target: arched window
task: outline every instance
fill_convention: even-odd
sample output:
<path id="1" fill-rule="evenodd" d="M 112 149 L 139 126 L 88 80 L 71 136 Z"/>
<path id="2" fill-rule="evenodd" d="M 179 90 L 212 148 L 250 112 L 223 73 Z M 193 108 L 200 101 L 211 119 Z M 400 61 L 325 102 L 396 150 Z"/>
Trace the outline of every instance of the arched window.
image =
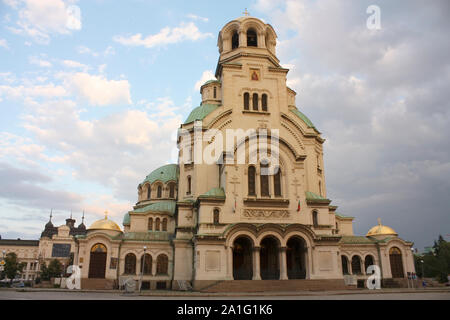
<path id="1" fill-rule="evenodd" d="M 155 231 L 160 231 L 160 219 L 158 218 L 156 218 L 155 223 Z"/>
<path id="2" fill-rule="evenodd" d="M 167 218 L 164 218 L 162 221 L 162 231 L 167 231 Z"/>
<path id="3" fill-rule="evenodd" d="M 213 98 L 215 99 L 217 95 L 217 90 L 215 86 L 213 89 Z"/>
<path id="4" fill-rule="evenodd" d="M 232 38 L 232 49 L 235 49 L 239 47 L 239 36 L 237 31 L 234 31 Z"/>
<path id="5" fill-rule="evenodd" d="M 262 94 L 262 98 L 261 102 L 262 106 L 262 111 L 266 111 L 268 110 L 267 105 L 267 94 Z"/>
<path id="6" fill-rule="evenodd" d="M 362 273 L 361 268 L 361 260 L 359 256 L 356 255 L 352 257 L 352 263 L 351 261 L 352 267 L 352 274 L 357 275 L 355 274 L 360 274 Z"/>
<path id="7" fill-rule="evenodd" d="M 189 175 L 187 178 L 187 193 L 188 195 L 191 194 L 191 178 Z"/>
<path id="8" fill-rule="evenodd" d="M 341 256 L 342 266 L 342 271 L 344 275 L 348 275 L 349 273 L 348 264 L 348 260 L 346 256 Z"/>
<path id="9" fill-rule="evenodd" d="M 244 94 L 244 110 L 249 110 L 249 94 L 250 93 L 246 92 Z"/>
<path id="10" fill-rule="evenodd" d="M 250 46 L 257 47 L 257 36 L 256 32 L 252 29 L 249 29 L 247 32 L 247 46 Z"/>
<path id="11" fill-rule="evenodd" d="M 219 218 L 220 213 L 219 209 L 214 209 L 213 214 L 213 222 L 216 226 L 217 225 L 220 223 Z"/>
<path id="12" fill-rule="evenodd" d="M 278 168 L 277 172 L 274 176 L 274 192 L 275 196 L 281 196 L 281 170 L 282 169 Z"/>
<path id="13" fill-rule="evenodd" d="M 149 218 L 148 221 L 148 231 L 152 231 L 153 229 L 153 218 Z"/>
<path id="14" fill-rule="evenodd" d="M 167 255 L 163 254 L 160 254 L 157 258 L 157 274 L 167 274 L 168 272 L 168 259 Z"/>
<path id="15" fill-rule="evenodd" d="M 136 274 L 136 256 L 132 253 L 130 253 L 125 256 L 125 266 L 124 273 L 127 274 Z"/>
<path id="16" fill-rule="evenodd" d="M 252 97 L 252 100 L 253 110 L 256 110 L 257 112 L 258 108 L 258 94 L 256 93 L 254 93 Z"/>
<path id="17" fill-rule="evenodd" d="M 318 222 L 318 213 L 317 211 L 313 211 L 312 213 L 313 221 L 313 225 L 314 227 L 318 227 L 319 223 Z"/>
<path id="18" fill-rule="evenodd" d="M 372 265 L 374 265 L 374 261 L 373 256 L 369 255 L 368 254 L 365 258 L 364 264 L 365 270 L 365 272 L 367 272 L 367 268 Z"/>
<path id="19" fill-rule="evenodd" d="M 157 190 L 157 198 L 161 198 L 162 196 L 162 186 L 160 185 L 158 185 Z"/>
<path id="20" fill-rule="evenodd" d="M 147 185 L 147 199 L 150 199 L 151 197 L 151 186 L 149 185 Z"/>
<path id="21" fill-rule="evenodd" d="M 144 269 L 142 270 L 141 270 L 143 274 L 148 275 L 150 274 L 151 276 L 152 264 L 152 257 L 150 254 L 146 254 L 141 257 L 141 269 Z"/>
<path id="22" fill-rule="evenodd" d="M 173 183 L 172 182 L 169 186 L 169 197 L 171 198 L 175 198 L 175 184 Z"/>
<path id="23" fill-rule="evenodd" d="M 265 164 L 261 163 L 261 172 L 260 176 L 261 192 L 261 196 L 270 196 L 269 189 L 269 176 L 267 173 L 267 169 L 265 170 L 263 169 L 268 168 L 268 164 Z"/>
<path id="24" fill-rule="evenodd" d="M 256 195 L 255 185 L 256 171 L 256 170 L 254 166 L 250 166 L 248 169 L 248 194 L 251 195 Z"/>

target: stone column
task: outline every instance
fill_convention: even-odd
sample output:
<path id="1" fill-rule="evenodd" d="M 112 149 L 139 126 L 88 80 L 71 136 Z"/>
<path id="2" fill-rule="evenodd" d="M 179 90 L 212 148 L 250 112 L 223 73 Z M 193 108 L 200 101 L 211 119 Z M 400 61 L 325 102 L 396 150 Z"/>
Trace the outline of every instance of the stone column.
<path id="1" fill-rule="evenodd" d="M 288 278 L 287 274 L 287 270 L 286 251 L 286 247 L 281 247 L 280 250 L 280 280 L 287 280 Z"/>
<path id="2" fill-rule="evenodd" d="M 154 276 L 156 275 L 156 271 L 157 263 L 156 259 L 152 259 L 152 267 L 151 272 L 153 277 Z"/>
<path id="3" fill-rule="evenodd" d="M 261 280 L 260 271 L 260 247 L 254 247 L 253 250 L 253 276 L 252 280 Z"/>
<path id="4" fill-rule="evenodd" d="M 228 246 L 226 249 L 227 255 L 227 279 L 232 280 L 234 280 L 233 275 L 233 248 L 232 246 Z"/>

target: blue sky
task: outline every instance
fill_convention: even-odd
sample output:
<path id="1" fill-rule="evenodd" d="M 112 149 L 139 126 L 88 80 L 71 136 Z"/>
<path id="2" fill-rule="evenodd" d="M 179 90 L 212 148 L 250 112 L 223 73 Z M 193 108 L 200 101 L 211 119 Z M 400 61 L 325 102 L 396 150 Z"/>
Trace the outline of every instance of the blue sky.
<path id="1" fill-rule="evenodd" d="M 325 170 L 328 194 L 341 213 L 355 216 L 355 233 L 363 234 L 376 223 L 377 216 L 419 247 L 431 244 L 438 234 L 450 234 L 449 202 L 450 186 L 450 131 L 449 96 L 450 72 L 449 43 L 444 30 L 449 30 L 447 1 L 436 1 L 433 6 L 414 1 L 378 1 L 381 12 L 381 30 L 367 30 L 367 8 L 372 1 L 227 1 L 187 1 L 29 0 L 3 0 L 0 5 L 0 233 L 3 238 L 37 238 L 53 207 L 55 224 L 61 224 L 71 211 L 79 221 L 84 209 L 88 225 L 100 217 L 106 209 L 118 223 L 136 200 L 136 187 L 156 167 L 174 161 L 176 153 L 175 131 L 192 109 L 200 103 L 199 85 L 213 76 L 218 59 L 217 34 L 228 21 L 241 16 L 246 6 L 251 14 L 271 24 L 277 32 L 277 55 L 283 65 L 289 68 L 288 85 L 298 92 L 297 105 L 314 123 L 325 137 Z"/>

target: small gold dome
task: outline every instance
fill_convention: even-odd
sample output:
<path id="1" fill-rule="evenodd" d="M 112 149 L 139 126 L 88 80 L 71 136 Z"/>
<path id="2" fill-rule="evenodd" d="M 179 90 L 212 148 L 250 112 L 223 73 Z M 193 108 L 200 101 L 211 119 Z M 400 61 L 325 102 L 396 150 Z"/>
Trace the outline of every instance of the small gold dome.
<path id="1" fill-rule="evenodd" d="M 378 225 L 371 228 L 366 235 L 367 236 L 388 235 L 397 236 L 399 235 L 395 232 L 395 230 L 387 226 L 382 225 L 380 219 L 378 220 L 379 224 Z"/>
<path id="2" fill-rule="evenodd" d="M 105 213 L 105 218 L 100 220 L 95 221 L 89 228 L 88 230 L 98 229 L 105 230 L 110 230 L 122 232 L 119 226 L 113 221 L 108 219 L 106 214 Z"/>

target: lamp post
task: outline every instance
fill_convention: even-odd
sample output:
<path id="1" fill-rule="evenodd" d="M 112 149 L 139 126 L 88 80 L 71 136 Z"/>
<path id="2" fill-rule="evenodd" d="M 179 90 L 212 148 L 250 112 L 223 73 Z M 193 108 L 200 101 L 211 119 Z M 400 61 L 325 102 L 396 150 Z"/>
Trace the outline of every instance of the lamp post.
<path id="1" fill-rule="evenodd" d="M 139 292 L 141 292 L 142 285 L 142 281 L 143 275 L 145 264 L 145 256 L 147 247 L 145 245 L 143 248 L 144 251 L 142 259 L 141 272 L 140 279 Z"/>
<path id="2" fill-rule="evenodd" d="M 2 255 L 3 255 L 2 259 L 3 265 L 1 266 L 2 270 L 2 274 L 4 275 L 5 274 L 4 271 L 5 273 L 4 268 L 6 267 L 4 267 L 6 263 L 5 258 L 6 250 L 2 250 Z M 5 277 L 6 279 L 6 276 Z"/>
<path id="3" fill-rule="evenodd" d="M 424 279 L 424 261 L 422 258 L 420 261 L 422 265 L 422 279 Z"/>

